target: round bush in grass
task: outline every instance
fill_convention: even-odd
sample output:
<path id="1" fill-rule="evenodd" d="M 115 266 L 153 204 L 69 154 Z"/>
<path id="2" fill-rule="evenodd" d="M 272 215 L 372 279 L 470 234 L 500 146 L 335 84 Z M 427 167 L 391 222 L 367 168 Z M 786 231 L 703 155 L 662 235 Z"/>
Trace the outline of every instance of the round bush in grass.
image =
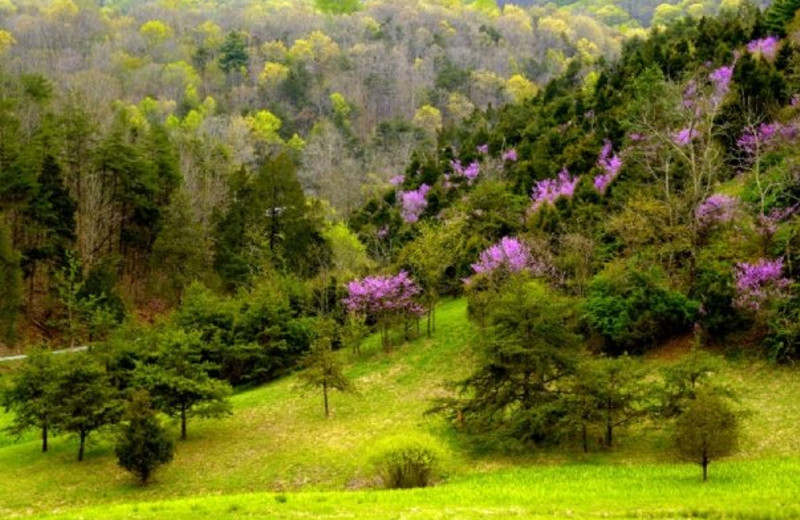
<path id="1" fill-rule="evenodd" d="M 377 443 L 372 456 L 372 460 L 379 475 L 387 489 L 401 489 L 430 486 L 438 475 L 445 457 L 445 451 L 437 440 L 428 435 L 414 434 L 390 437 Z"/>

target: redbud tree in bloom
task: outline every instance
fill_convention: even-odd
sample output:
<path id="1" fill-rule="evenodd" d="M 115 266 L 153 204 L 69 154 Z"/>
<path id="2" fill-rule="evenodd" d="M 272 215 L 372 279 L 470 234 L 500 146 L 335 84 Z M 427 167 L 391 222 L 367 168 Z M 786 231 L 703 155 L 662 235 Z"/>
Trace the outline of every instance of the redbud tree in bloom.
<path id="1" fill-rule="evenodd" d="M 477 263 L 472 264 L 472 270 L 477 274 L 491 274 L 500 271 L 509 273 L 528 272 L 535 274 L 540 274 L 546 270 L 540 262 L 534 260 L 528 247 L 517 238 L 509 237 L 504 237 L 501 241 L 491 246 L 482 252 Z"/>
<path id="2" fill-rule="evenodd" d="M 606 141 L 598 159 L 597 165 L 603 172 L 602 174 L 595 176 L 593 183 L 594 187 L 600 194 L 604 194 L 608 187 L 619 174 L 624 162 L 618 155 L 614 153 L 611 142 Z"/>
<path id="3" fill-rule="evenodd" d="M 737 264 L 734 268 L 735 285 L 737 296 L 734 302 L 738 307 L 754 311 L 758 311 L 770 300 L 783 298 L 787 296 L 787 289 L 792 281 L 782 276 L 783 266 L 782 259 L 773 260 L 761 259 L 756 262 L 750 263 L 745 262 Z"/>
<path id="4" fill-rule="evenodd" d="M 389 346 L 389 331 L 392 324 L 396 322 L 420 317 L 425 310 L 417 303 L 416 298 L 420 293 L 420 288 L 404 270 L 393 276 L 371 276 L 358 280 L 353 280 L 347 285 L 348 295 L 343 301 L 348 310 L 355 313 L 373 317 L 378 324 L 381 334 L 384 347 Z"/>
<path id="5" fill-rule="evenodd" d="M 546 204 L 553 204 L 560 198 L 572 198 L 579 180 L 579 176 L 572 176 L 565 167 L 555 179 L 546 179 L 536 182 L 532 191 L 532 210 L 536 211 Z"/>
<path id="6" fill-rule="evenodd" d="M 426 184 L 422 184 L 417 190 L 399 193 L 402 207 L 401 213 L 404 221 L 411 224 L 418 222 L 421 215 L 427 207 L 428 203 L 426 197 L 431 187 Z"/>

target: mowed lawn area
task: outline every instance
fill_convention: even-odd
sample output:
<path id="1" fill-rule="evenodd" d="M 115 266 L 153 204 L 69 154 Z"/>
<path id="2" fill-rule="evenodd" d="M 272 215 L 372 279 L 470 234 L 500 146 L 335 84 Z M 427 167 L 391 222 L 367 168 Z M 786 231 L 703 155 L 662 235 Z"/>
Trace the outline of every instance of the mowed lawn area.
<path id="1" fill-rule="evenodd" d="M 466 376 L 475 362 L 476 331 L 466 319 L 466 302 L 457 300 L 445 302 L 438 311 L 438 329 L 432 340 L 423 337 L 384 353 L 373 336 L 358 355 L 341 351 L 358 394 L 331 394 L 332 418 L 324 419 L 321 394 L 303 387 L 295 375 L 233 396 L 234 415 L 221 420 L 191 420 L 188 441 L 179 443 L 174 461 L 159 472 L 148 487 L 140 487 L 116 465 L 110 434 L 94 436 L 83 463 L 76 462 L 77 441 L 67 436 L 53 438 L 50 453 L 40 454 L 35 431 L 18 441 L 0 433 L 0 517 L 115 518 L 545 518 L 553 517 L 604 518 L 657 517 L 792 518 L 800 515 L 800 437 L 796 432 L 800 408 L 800 380 L 793 369 L 741 362 L 731 364 L 722 376 L 741 392 L 744 430 L 741 453 L 725 461 L 711 464 L 709 484 L 701 484 L 698 467 L 676 463 L 670 454 L 667 432 L 645 426 L 621 435 L 615 451 L 584 454 L 572 447 L 502 456 L 470 448 L 465 436 L 454 434 L 440 417 L 424 415 L 433 397 L 444 395 L 443 381 Z M 423 431 L 439 437 L 452 453 L 445 465 L 443 481 L 434 488 L 400 492 L 374 491 L 375 477 L 370 463 L 371 447 L 379 438 Z M 0 415 L 0 426 L 10 419 Z"/>

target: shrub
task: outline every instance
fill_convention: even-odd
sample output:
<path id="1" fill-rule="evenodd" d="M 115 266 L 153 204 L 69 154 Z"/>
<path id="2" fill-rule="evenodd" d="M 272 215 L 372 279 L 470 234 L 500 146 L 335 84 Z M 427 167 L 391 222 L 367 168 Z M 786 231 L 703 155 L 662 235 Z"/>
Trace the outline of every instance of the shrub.
<path id="1" fill-rule="evenodd" d="M 423 435 L 405 435 L 401 437 L 392 437 L 379 442 L 373 456 L 373 461 L 385 487 L 389 489 L 402 489 L 420 487 L 427 487 L 433 483 L 443 459 L 443 451 L 439 445 L 433 438 Z"/>
<path id="2" fill-rule="evenodd" d="M 632 353 L 641 353 L 658 342 L 688 331 L 697 318 L 700 304 L 669 288 L 667 278 L 662 269 L 656 267 L 645 270 L 622 264 L 614 264 L 596 277 L 589 286 L 589 295 L 584 308 L 584 317 L 590 328 L 604 338 L 606 352 L 611 354 Z"/>

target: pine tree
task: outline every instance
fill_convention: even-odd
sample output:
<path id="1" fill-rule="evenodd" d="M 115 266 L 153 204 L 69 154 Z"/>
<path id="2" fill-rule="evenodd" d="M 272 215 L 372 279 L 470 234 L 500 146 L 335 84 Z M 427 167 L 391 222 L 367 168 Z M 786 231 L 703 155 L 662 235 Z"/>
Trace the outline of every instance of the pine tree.
<path id="1" fill-rule="evenodd" d="M 318 326 L 318 337 L 312 344 L 311 349 L 301 363 L 306 369 L 300 376 L 308 386 L 322 389 L 325 416 L 329 418 L 329 400 L 328 395 L 330 390 L 334 389 L 344 392 L 353 391 L 353 386 L 343 373 L 342 367 L 332 349 L 332 338 L 335 334 L 335 324 L 330 320 L 322 320 Z"/>
<path id="2" fill-rule="evenodd" d="M 143 390 L 139 390 L 134 393 L 123 419 L 125 423 L 122 427 L 115 448 L 115 452 L 120 466 L 134 474 L 143 485 L 147 483 L 152 474 L 158 467 L 171 461 L 174 453 L 174 443 L 161 424 L 153 407 L 147 392 Z"/>
<path id="3" fill-rule="evenodd" d="M 770 34 L 781 36 L 786 34 L 786 25 L 793 20 L 800 6 L 800 0 L 774 0 L 766 11 L 764 17 L 766 27 Z"/>

